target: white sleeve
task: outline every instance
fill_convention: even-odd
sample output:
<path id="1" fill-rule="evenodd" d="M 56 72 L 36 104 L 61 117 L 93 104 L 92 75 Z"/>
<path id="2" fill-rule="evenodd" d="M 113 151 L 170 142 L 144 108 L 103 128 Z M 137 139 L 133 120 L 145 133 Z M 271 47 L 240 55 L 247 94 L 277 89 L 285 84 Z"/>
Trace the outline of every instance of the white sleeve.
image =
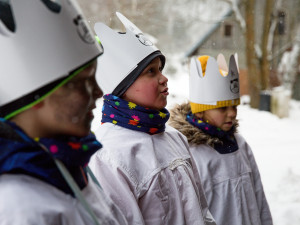
<path id="1" fill-rule="evenodd" d="M 263 185 L 261 179 L 260 173 L 257 164 L 250 146 L 246 143 L 246 148 L 253 176 L 254 189 L 256 197 L 257 203 L 258 208 L 260 212 L 260 216 L 262 224 L 263 225 L 273 225 L 271 213 L 269 207 L 264 191 Z"/>
<path id="2" fill-rule="evenodd" d="M 122 168 L 117 162 L 101 157 L 100 152 L 97 152 L 92 158 L 89 165 L 95 176 L 98 180 L 105 194 L 108 195 L 124 214 L 129 224 L 144 224 L 143 217 L 139 208 L 138 201 L 137 197 L 134 195 L 135 191 L 135 187 L 134 182 L 130 179 L 130 175 L 126 172 L 126 168 Z"/>

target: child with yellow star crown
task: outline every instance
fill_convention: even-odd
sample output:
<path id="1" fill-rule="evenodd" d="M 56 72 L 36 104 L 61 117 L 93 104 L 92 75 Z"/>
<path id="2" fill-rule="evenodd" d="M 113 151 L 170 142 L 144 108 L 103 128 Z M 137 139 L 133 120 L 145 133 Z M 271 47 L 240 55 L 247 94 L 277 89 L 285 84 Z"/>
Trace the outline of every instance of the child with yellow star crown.
<path id="1" fill-rule="evenodd" d="M 101 23 L 95 24 L 95 30 L 99 37 L 104 49 L 103 57 L 98 62 L 101 72 L 97 74 L 97 79 L 107 81 L 101 83 L 101 87 L 104 91 L 104 103 L 102 113 L 102 125 L 96 132 L 96 136 L 105 145 L 104 150 L 98 152 L 91 162 L 91 167 L 106 193 L 112 198 L 114 202 L 123 212 L 130 224 L 166 225 L 183 224 L 215 224 L 207 208 L 207 204 L 202 189 L 199 175 L 192 165 L 192 161 L 188 151 L 188 144 L 184 136 L 176 130 L 166 125 L 170 113 L 165 107 L 167 103 L 168 89 L 167 84 L 168 80 L 162 73 L 165 62 L 165 56 L 143 34 L 139 29 L 121 14 L 117 12 L 117 15 L 126 28 L 126 33 L 118 33 Z"/>
<path id="2" fill-rule="evenodd" d="M 177 129 L 187 137 L 190 147 L 190 152 L 196 163 L 198 171 L 202 180 L 205 193 L 210 210 L 218 225 L 252 225 L 256 224 L 267 225 L 272 225 L 272 219 L 268 204 L 264 192 L 259 171 L 250 147 L 241 135 L 237 134 L 237 129 L 238 123 L 236 119 L 237 113 L 237 107 L 240 103 L 239 86 L 239 74 L 236 60 L 234 56 L 231 56 L 228 69 L 224 56 L 220 54 L 216 61 L 213 57 L 207 56 L 201 56 L 197 58 L 192 58 L 190 66 L 190 93 L 189 102 L 176 106 L 171 111 L 170 125 Z"/>

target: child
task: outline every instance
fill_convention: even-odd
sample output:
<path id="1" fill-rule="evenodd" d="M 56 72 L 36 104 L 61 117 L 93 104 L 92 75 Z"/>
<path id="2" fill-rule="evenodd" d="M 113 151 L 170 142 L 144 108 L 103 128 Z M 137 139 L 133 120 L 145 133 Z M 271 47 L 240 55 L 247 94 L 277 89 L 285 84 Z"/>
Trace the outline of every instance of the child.
<path id="1" fill-rule="evenodd" d="M 265 196 L 258 169 L 252 152 L 250 147 L 241 135 L 237 134 L 237 129 L 238 123 L 236 119 L 237 113 L 237 106 L 240 102 L 239 87 L 239 75 L 236 62 L 233 56 L 231 56 L 228 70 L 224 55 L 219 55 L 217 61 L 213 57 L 207 56 L 201 56 L 191 60 L 190 69 L 190 102 L 182 105 L 177 105 L 171 112 L 170 125 L 184 134 L 188 139 L 191 153 L 195 161 L 203 183 L 203 186 L 210 210 L 218 225 L 259 225 L 257 224 L 267 225 L 272 224 L 272 219 L 268 204 Z"/>
<path id="2" fill-rule="evenodd" d="M 215 224 L 207 209 L 207 204 L 201 186 L 198 174 L 193 170 L 186 140 L 177 130 L 165 125 L 169 117 L 169 113 L 165 108 L 167 103 L 168 89 L 167 84 L 168 80 L 162 73 L 165 62 L 165 57 L 143 34 L 139 29 L 121 14 L 117 13 L 117 15 L 126 28 L 126 33 L 118 33 L 101 23 L 95 24 L 95 32 L 101 34 L 101 41 L 105 53 L 98 63 L 101 70 L 96 77 L 107 82 L 100 84 L 105 93 L 111 93 L 104 96 L 104 104 L 102 112 L 102 125 L 96 132 L 96 136 L 105 146 L 104 150 L 97 152 L 96 156 L 91 160 L 91 167 L 104 190 L 122 210 L 130 224 L 147 224 L 151 225 L 162 224 Z M 111 77 L 110 81 L 104 77 Z"/>
<path id="3" fill-rule="evenodd" d="M 100 224 L 127 224 L 125 218 L 87 174 L 86 166 L 92 154 L 102 146 L 90 132 L 90 124 L 93 117 L 92 110 L 95 106 L 96 99 L 102 96 L 102 92 L 96 83 L 95 74 L 97 63 L 96 59 L 102 52 L 90 31 L 73 1 L 67 0 L 56 1 L 38 0 L 12 0 L 8 1 L 0 1 L 0 63 L 1 67 L 0 100 L 0 225 L 54 225 L 58 224 L 71 225 Z"/>

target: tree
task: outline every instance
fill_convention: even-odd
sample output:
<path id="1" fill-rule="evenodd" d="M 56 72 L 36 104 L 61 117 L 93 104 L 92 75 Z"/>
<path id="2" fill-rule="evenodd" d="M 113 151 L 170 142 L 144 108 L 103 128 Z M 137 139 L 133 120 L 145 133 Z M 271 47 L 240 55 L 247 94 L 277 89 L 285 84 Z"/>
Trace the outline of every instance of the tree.
<path id="1" fill-rule="evenodd" d="M 255 45 L 256 41 L 255 36 L 255 24 L 254 20 L 255 16 L 255 0 L 247 0 L 245 4 L 246 4 L 245 10 L 246 12 L 245 16 L 246 18 L 246 29 L 245 33 L 246 39 L 246 54 L 248 71 L 249 83 L 249 92 L 251 100 L 250 105 L 254 108 L 258 108 L 259 104 L 259 95 L 261 88 L 260 75 L 259 66 L 257 58 L 257 56 L 255 53 Z"/>
<path id="2" fill-rule="evenodd" d="M 243 17 L 241 20 L 239 10 L 234 10 L 236 15 L 238 15 L 237 19 L 240 23 L 245 36 L 246 53 L 249 83 L 249 92 L 251 100 L 250 103 L 251 107 L 258 108 L 260 103 L 260 92 L 270 90 L 272 87 L 270 83 L 270 70 L 272 66 L 277 67 L 277 63 L 273 59 L 282 57 L 284 51 L 291 47 L 292 43 L 288 43 L 288 39 L 283 41 L 285 42 L 283 46 L 276 46 L 275 39 L 278 38 L 278 33 L 280 22 L 278 18 L 280 10 L 282 6 L 282 0 L 267 0 L 263 1 L 249 0 L 244 0 L 240 2 L 239 0 L 228 0 L 231 4 L 233 9 L 239 9 L 235 6 L 240 4 L 240 8 L 244 8 L 245 24 L 247 25 L 243 27 Z M 297 15 L 297 7 L 299 7 L 299 2 L 295 1 L 289 1 L 284 3 L 286 8 L 289 9 L 289 16 L 291 21 L 288 37 L 292 37 L 292 32 L 296 29 L 296 25 L 292 26 L 294 20 L 298 19 L 293 15 Z M 259 8 L 264 9 L 259 13 Z"/>
<path id="3" fill-rule="evenodd" d="M 260 62 L 261 80 L 261 89 L 264 90 L 269 90 L 270 88 L 270 81 L 269 77 L 270 71 L 270 61 L 269 57 L 271 54 L 270 49 L 268 49 L 268 44 L 270 35 L 274 35 L 270 32 L 272 32 L 270 29 L 271 20 L 273 9 L 274 0 L 266 0 L 265 8 L 264 13 L 263 29 L 262 40 L 262 53 Z"/>

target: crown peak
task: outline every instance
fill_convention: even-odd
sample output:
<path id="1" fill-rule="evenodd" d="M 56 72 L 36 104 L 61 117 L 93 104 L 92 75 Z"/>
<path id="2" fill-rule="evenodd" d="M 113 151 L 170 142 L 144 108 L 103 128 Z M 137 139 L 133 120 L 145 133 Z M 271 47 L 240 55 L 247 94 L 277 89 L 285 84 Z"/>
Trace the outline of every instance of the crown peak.
<path id="1" fill-rule="evenodd" d="M 230 58 L 228 67 L 223 54 L 218 54 L 217 60 L 213 57 L 208 56 L 202 57 L 193 58 L 191 62 L 190 71 L 190 100 L 195 103 L 212 102 L 235 99 L 239 98 L 239 75 L 236 61 L 233 55 Z"/>

